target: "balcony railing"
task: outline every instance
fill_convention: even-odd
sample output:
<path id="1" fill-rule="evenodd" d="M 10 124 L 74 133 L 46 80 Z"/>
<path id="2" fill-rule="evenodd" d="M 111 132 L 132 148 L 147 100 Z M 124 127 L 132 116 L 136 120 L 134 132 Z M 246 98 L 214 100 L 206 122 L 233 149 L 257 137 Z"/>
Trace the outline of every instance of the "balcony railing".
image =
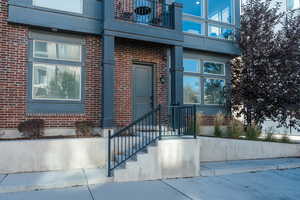
<path id="1" fill-rule="evenodd" d="M 167 28 L 173 28 L 173 12 L 172 8 L 170 4 L 165 4 L 163 0 L 115 0 L 115 16 L 117 19 L 124 20 L 130 22 L 155 26 Z"/>

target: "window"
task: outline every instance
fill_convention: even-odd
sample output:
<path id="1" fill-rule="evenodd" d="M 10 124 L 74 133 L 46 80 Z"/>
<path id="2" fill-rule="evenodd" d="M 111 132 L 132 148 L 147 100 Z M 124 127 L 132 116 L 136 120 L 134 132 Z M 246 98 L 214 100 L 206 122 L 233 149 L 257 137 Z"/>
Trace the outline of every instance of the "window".
<path id="1" fill-rule="evenodd" d="M 185 72 L 200 72 L 200 61 L 193 59 L 184 59 L 183 62 L 183 64 Z"/>
<path id="2" fill-rule="evenodd" d="M 235 40 L 234 33 L 234 28 L 235 30 L 234 21 L 234 7 L 233 0 L 221 0 L 223 1 L 217 0 L 178 0 L 176 1 L 183 4 L 183 32 L 198 35 L 202 35 L 214 38 L 222 39 L 227 40 Z"/>
<path id="3" fill-rule="evenodd" d="M 223 1 L 217 0 L 208 0 L 208 19 L 219 22 L 226 23 L 230 24 L 233 23 L 233 9 L 232 0 L 221 0 Z"/>
<path id="4" fill-rule="evenodd" d="M 177 2 L 182 3 L 184 5 L 183 8 L 183 13 L 196 16 L 203 16 L 203 1 L 201 0 L 177 0 Z"/>
<path id="5" fill-rule="evenodd" d="M 81 99 L 80 89 L 81 85 L 81 68 L 77 66 L 71 66 L 55 65 L 49 64 L 33 63 L 33 86 L 32 93 L 33 99 L 59 100 L 72 100 L 77 101 Z"/>
<path id="6" fill-rule="evenodd" d="M 209 105 L 219 105 L 224 103 L 224 97 L 223 92 L 225 85 L 225 80 L 221 79 L 212 79 L 206 78 L 204 84 L 204 104 Z"/>
<path id="7" fill-rule="evenodd" d="M 195 34 L 202 35 L 204 31 L 203 30 L 203 24 L 201 23 L 190 21 L 188 21 L 184 20 L 183 23 L 183 31 L 189 33 Z"/>
<path id="8" fill-rule="evenodd" d="M 48 100 L 81 101 L 81 46 L 73 44 L 61 43 L 47 41 L 33 40 L 33 58 L 34 60 L 32 68 L 32 99 L 37 100 Z"/>
<path id="9" fill-rule="evenodd" d="M 209 24 L 208 27 L 208 36 L 211 37 L 222 39 L 229 40 L 234 40 L 234 34 L 233 29 L 229 28 L 225 28 L 218 26 Z"/>
<path id="10" fill-rule="evenodd" d="M 48 8 L 53 9 L 70 12 L 79 13 L 83 13 L 83 0 L 33 0 L 33 5 L 36 6 Z"/>
<path id="11" fill-rule="evenodd" d="M 193 76 L 189 76 L 185 75 L 184 78 L 184 85 L 183 83 L 184 91 L 184 102 L 187 104 L 200 104 L 201 100 L 201 94 L 200 96 L 201 91 L 200 82 L 200 78 L 198 77 Z"/>
<path id="12" fill-rule="evenodd" d="M 222 63 L 208 62 L 204 62 L 204 73 L 207 74 L 221 75 L 225 75 L 225 65 Z"/>
<path id="13" fill-rule="evenodd" d="M 287 7 L 289 10 L 293 10 L 300 9 L 300 0 L 287 0 Z"/>
<path id="14" fill-rule="evenodd" d="M 183 60 L 184 72 L 183 84 L 184 92 L 184 104 L 196 104 L 213 105 L 217 105 L 224 104 L 224 97 L 225 77 L 226 73 L 225 72 L 225 64 L 223 63 L 211 61 L 201 61 L 201 59 L 194 59 L 186 58 Z M 201 91 L 204 91 L 202 95 Z M 202 97 L 204 100 L 202 103 Z"/>

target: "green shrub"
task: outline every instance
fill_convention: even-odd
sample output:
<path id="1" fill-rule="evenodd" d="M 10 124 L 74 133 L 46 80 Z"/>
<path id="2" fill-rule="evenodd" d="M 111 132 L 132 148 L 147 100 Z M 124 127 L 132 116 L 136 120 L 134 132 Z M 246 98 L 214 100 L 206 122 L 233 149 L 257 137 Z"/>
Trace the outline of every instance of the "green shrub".
<path id="1" fill-rule="evenodd" d="M 248 127 L 246 131 L 246 139 L 252 140 L 256 140 L 260 137 L 261 133 L 261 130 L 256 126 L 250 126 L 252 127 Z"/>
<path id="2" fill-rule="evenodd" d="M 274 132 L 272 127 L 268 129 L 267 128 L 265 135 L 266 133 L 266 137 L 264 139 L 265 141 L 274 142 L 276 141 L 276 138 L 274 138 Z"/>
<path id="3" fill-rule="evenodd" d="M 201 135 L 203 130 L 202 131 L 203 119 L 203 114 L 199 113 L 197 113 L 196 118 L 196 129 L 197 135 Z"/>
<path id="4" fill-rule="evenodd" d="M 217 137 L 223 137 L 223 131 L 221 129 L 221 125 L 223 125 L 225 120 L 225 118 L 223 114 L 217 114 L 214 121 L 214 136 Z"/>
<path id="5" fill-rule="evenodd" d="M 226 136 L 230 138 L 238 139 L 239 138 L 243 135 L 244 135 L 244 127 L 242 123 L 238 120 L 234 119 L 233 118 L 230 122 L 226 132 Z"/>

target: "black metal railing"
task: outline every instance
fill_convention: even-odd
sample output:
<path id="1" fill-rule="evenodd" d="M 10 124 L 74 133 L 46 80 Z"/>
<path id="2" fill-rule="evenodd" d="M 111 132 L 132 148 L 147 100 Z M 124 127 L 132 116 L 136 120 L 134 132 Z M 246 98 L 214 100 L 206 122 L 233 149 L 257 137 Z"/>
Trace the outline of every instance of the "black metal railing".
<path id="1" fill-rule="evenodd" d="M 113 170 L 117 168 L 123 164 L 128 160 L 134 157 L 139 152 L 145 150 L 147 146 L 155 142 L 163 137 L 177 136 L 181 136 L 190 135 L 196 138 L 196 106 L 175 106 L 164 108 L 160 104 L 157 108 L 146 114 L 139 119 L 135 121 L 129 125 L 121 129 L 112 135 L 109 131 L 108 142 L 108 176 L 112 176 Z"/>
<path id="2" fill-rule="evenodd" d="M 168 28 L 173 28 L 173 18 L 172 9 L 170 4 L 166 4 L 161 0 L 115 0 L 115 17 L 118 19 L 136 23 L 144 24 L 161 27 Z"/>

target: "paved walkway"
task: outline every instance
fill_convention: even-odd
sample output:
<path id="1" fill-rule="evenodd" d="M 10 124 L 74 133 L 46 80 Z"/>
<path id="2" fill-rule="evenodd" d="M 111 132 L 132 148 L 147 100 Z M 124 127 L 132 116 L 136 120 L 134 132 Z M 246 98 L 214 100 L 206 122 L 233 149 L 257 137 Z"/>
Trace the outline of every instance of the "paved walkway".
<path id="1" fill-rule="evenodd" d="M 3 175 L 0 174 L 0 194 L 3 193 L 17 192 L 41 190 L 52 189 L 61 189 L 69 187 L 87 186 L 92 185 L 113 182 L 112 178 L 106 177 L 107 171 L 104 169 L 78 169 L 80 170 L 62 171 L 58 171 L 34 173 L 30 173 Z M 254 160 L 224 162 L 210 163 L 205 163 L 201 165 L 201 176 L 215 176 L 240 173 L 255 172 L 278 169 L 287 169 L 300 168 L 300 158 L 284 158 L 282 159 Z"/>
<path id="2" fill-rule="evenodd" d="M 0 200 L 121 200 L 209 200 L 299 200 L 300 194 L 300 169 L 291 169 L 287 170 L 273 170 L 255 173 L 245 173 L 219 176 L 184 179 L 178 179 L 159 181 L 151 181 L 124 183 L 108 183 L 91 186 L 78 187 L 65 189 L 53 190 L 47 190 L 24 192 L 0 194 Z"/>

